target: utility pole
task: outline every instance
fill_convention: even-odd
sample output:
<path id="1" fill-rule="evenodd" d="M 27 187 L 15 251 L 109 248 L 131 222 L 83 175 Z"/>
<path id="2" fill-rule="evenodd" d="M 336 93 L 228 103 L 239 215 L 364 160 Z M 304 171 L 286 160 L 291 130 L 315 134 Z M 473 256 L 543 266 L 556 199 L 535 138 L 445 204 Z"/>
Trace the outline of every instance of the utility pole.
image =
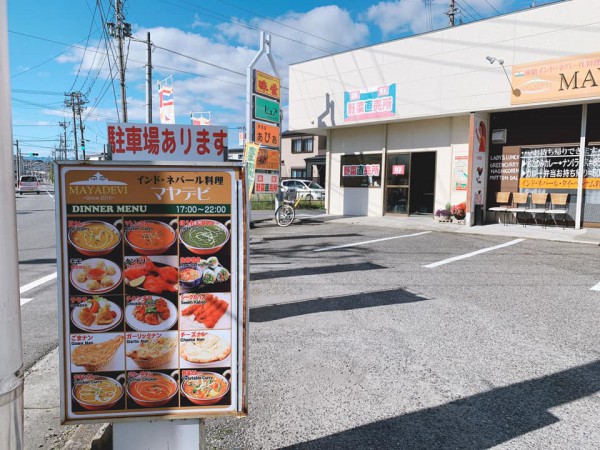
<path id="1" fill-rule="evenodd" d="M 62 140 L 63 144 L 62 146 L 61 144 L 61 148 L 63 151 L 63 156 L 64 160 L 68 160 L 67 151 L 67 137 L 66 130 L 69 124 L 68 122 L 62 121 L 58 124 L 63 128 L 64 136 Z"/>
<path id="2" fill-rule="evenodd" d="M 0 266 L 0 336 L 0 448 L 10 450 L 18 450 L 24 447 L 24 374 L 21 325 L 21 310 L 19 288 L 18 245 L 16 221 L 16 203 L 12 179 L 13 171 L 12 127 L 10 91 L 10 71 L 8 41 L 7 0 L 0 0 L 0 115 L 1 119 L 0 124 L 0 203 L 2 207 L 0 218 L 0 235 L 2 239 L 2 259 Z"/>
<path id="3" fill-rule="evenodd" d="M 16 173 L 17 182 L 19 181 L 20 177 L 20 158 L 19 143 L 17 139 L 15 144 L 16 146 L 16 161 L 17 175 Z"/>
<path id="4" fill-rule="evenodd" d="M 77 103 L 76 98 L 78 93 L 72 92 L 68 94 L 64 94 L 68 97 L 65 101 L 65 106 L 71 108 L 72 108 L 73 120 L 74 147 L 75 153 L 75 159 L 78 160 L 78 149 L 77 130 L 76 113 Z"/>
<path id="5" fill-rule="evenodd" d="M 82 98 L 82 95 L 79 91 L 77 97 L 78 101 L 77 106 L 77 110 L 79 117 L 79 123 L 81 135 L 81 143 L 82 157 L 84 161 L 86 159 L 85 146 L 84 131 L 85 127 L 83 123 L 81 115 L 83 107 L 87 102 L 86 97 Z"/>
<path id="6" fill-rule="evenodd" d="M 109 29 L 109 33 L 112 37 L 116 37 L 118 41 L 119 64 L 122 110 L 122 121 L 127 123 L 127 108 L 126 97 L 125 74 L 125 67 L 123 49 L 123 37 L 131 38 L 131 24 L 123 22 L 124 18 L 121 9 L 121 0 L 115 0 L 115 13 L 116 23 L 107 23 Z"/>
<path id="7" fill-rule="evenodd" d="M 458 10 L 455 5 L 455 0 L 450 0 L 449 10 L 445 14 L 449 16 L 450 24 L 450 26 L 453 27 L 455 26 L 455 16 L 458 11 Z"/>
<path id="8" fill-rule="evenodd" d="M 147 106 L 146 115 L 146 123 L 152 123 L 152 67 L 151 63 L 152 51 L 151 45 L 150 32 L 147 32 L 147 38 L 146 42 L 147 46 L 147 53 L 146 76 L 146 108 Z"/>

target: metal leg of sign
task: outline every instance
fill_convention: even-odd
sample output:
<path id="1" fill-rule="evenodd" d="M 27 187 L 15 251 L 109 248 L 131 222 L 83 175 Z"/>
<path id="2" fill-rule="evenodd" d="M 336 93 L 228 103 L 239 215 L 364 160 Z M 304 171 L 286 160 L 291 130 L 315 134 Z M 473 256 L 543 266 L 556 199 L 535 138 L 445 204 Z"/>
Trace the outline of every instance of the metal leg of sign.
<path id="1" fill-rule="evenodd" d="M 205 419 L 199 419 L 199 440 L 200 440 L 199 444 L 199 448 L 200 450 L 204 450 L 207 448 L 206 445 L 206 436 L 207 438 L 206 429 L 206 424 Z"/>
<path id="2" fill-rule="evenodd" d="M 204 420 L 192 419 L 187 420 L 175 420 L 132 422 L 117 422 L 113 423 L 113 450 L 128 450 L 137 448 L 148 450 L 181 449 L 205 449 L 206 434 L 205 429 Z"/>

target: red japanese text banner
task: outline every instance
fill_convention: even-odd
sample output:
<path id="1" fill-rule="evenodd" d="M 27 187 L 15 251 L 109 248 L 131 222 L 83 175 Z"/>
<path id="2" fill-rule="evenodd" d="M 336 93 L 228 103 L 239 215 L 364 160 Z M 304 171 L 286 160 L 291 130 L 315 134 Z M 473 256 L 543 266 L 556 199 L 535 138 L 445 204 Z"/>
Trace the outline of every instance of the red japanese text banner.
<path id="1" fill-rule="evenodd" d="M 215 126 L 170 125 L 124 123 L 108 123 L 108 141 L 112 150 L 112 159 L 119 161 L 185 161 L 222 162 L 226 160 L 227 146 L 227 127 Z"/>

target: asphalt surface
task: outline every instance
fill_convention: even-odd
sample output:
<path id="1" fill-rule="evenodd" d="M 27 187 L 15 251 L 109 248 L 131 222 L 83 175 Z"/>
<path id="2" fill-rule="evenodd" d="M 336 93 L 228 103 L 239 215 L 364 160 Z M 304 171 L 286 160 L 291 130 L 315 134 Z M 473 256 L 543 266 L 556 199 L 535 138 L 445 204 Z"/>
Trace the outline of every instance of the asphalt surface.
<path id="1" fill-rule="evenodd" d="M 481 449 L 485 448 L 522 449 L 596 449 L 600 440 L 600 353 L 597 346 L 600 339 L 600 292 L 591 289 L 600 282 L 598 246 L 533 239 L 517 240 L 512 236 L 479 235 L 349 223 L 312 213 L 284 229 L 269 220 L 258 223 L 250 232 L 249 416 L 241 419 L 207 419 L 209 448 L 277 449 L 284 448 L 313 449 Z M 29 366 L 48 354 L 26 376 L 26 448 L 62 448 L 72 438 L 75 428 L 58 426 L 58 392 L 46 392 L 46 397 L 32 397 L 31 391 L 58 384 L 55 353 L 47 353 L 57 345 L 55 280 L 21 295 L 33 299 L 22 307 L 25 360 Z M 17 197 L 21 284 L 55 271 L 54 206 L 51 196 Z"/>

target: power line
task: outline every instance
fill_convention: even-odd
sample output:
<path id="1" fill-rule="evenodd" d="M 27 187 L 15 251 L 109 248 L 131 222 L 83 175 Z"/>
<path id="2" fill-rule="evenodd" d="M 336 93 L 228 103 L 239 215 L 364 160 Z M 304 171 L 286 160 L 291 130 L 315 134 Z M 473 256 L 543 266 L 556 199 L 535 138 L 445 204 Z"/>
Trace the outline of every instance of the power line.
<path id="1" fill-rule="evenodd" d="M 245 77 L 245 73 L 239 72 L 210 62 L 198 59 L 189 55 L 186 55 L 174 50 L 169 49 L 153 44 L 154 48 L 166 51 L 191 60 L 211 66 L 238 75 Z"/>
<path id="2" fill-rule="evenodd" d="M 86 53 L 94 24 L 97 7 L 96 5 L 96 9 L 94 11 L 87 38 L 84 50 L 75 78 L 71 87 L 68 91 L 72 91 L 76 83 L 80 73 L 83 63 L 85 59 Z"/>

